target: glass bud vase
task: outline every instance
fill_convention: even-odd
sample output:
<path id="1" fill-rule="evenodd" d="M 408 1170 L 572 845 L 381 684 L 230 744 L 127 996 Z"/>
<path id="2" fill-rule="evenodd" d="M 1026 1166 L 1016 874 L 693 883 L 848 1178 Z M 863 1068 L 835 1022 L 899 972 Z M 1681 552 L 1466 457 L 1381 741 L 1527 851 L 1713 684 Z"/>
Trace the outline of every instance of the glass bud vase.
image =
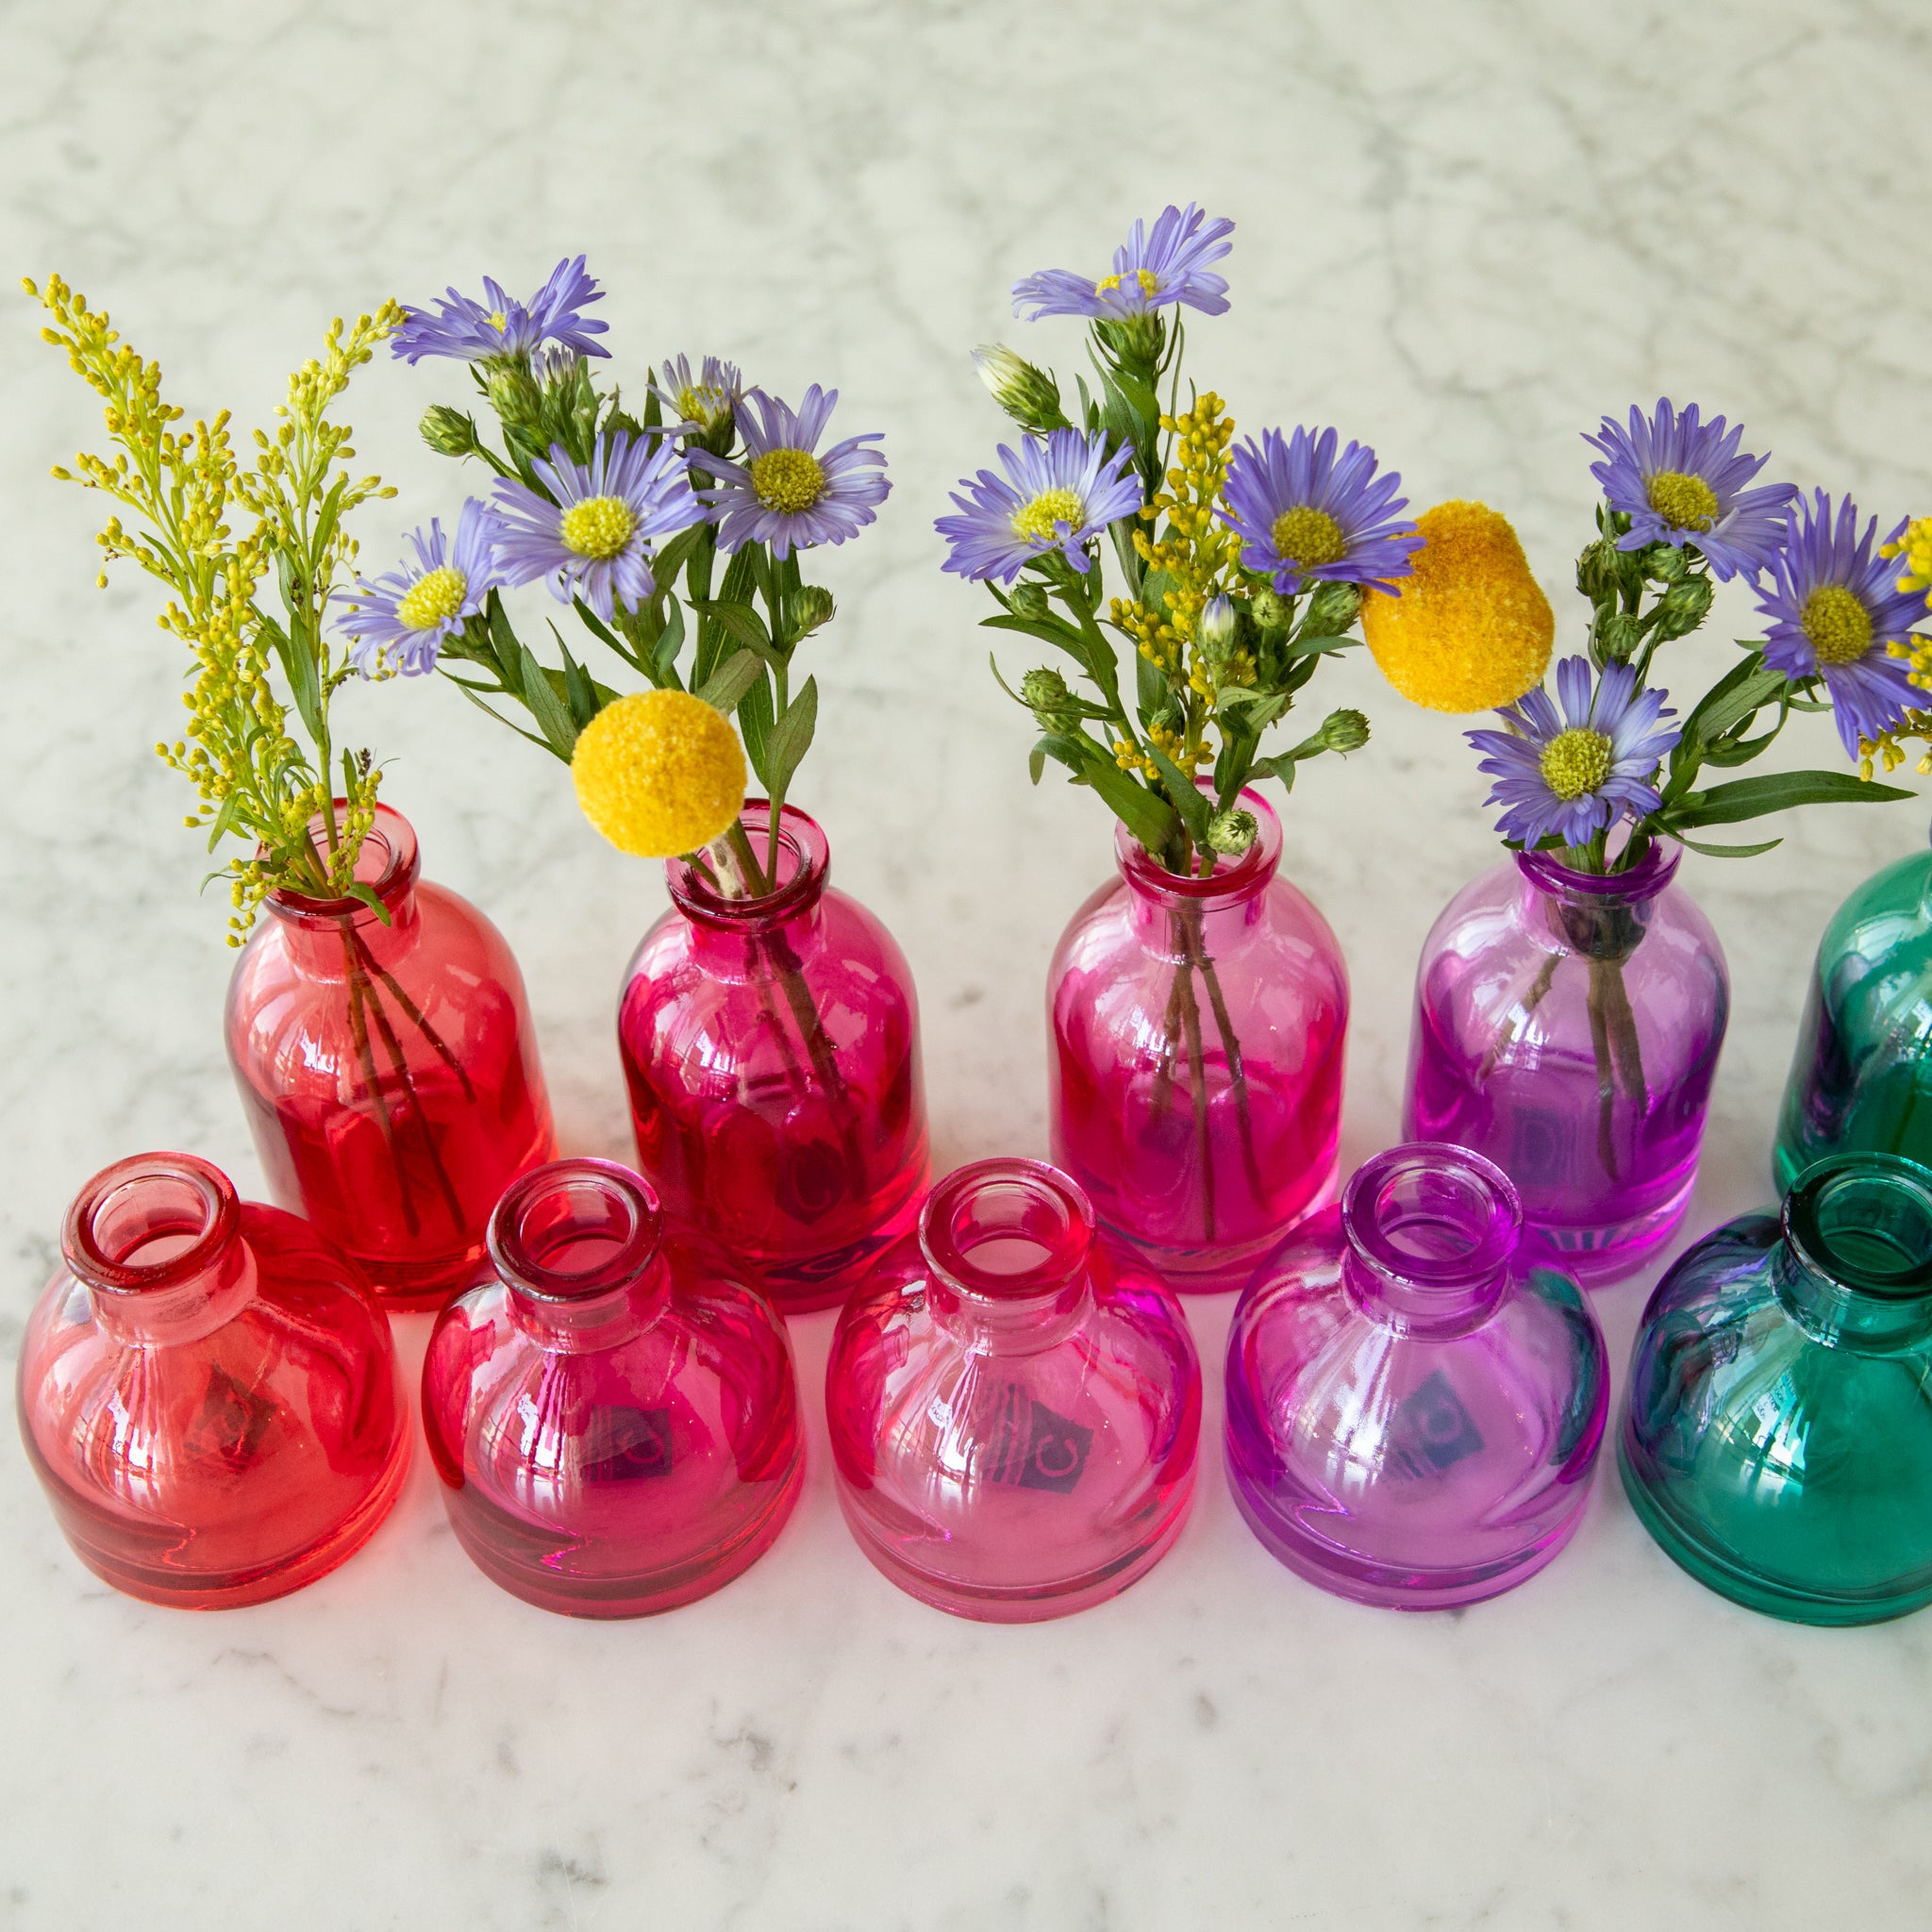
<path id="1" fill-rule="evenodd" d="M 1258 1273 L 1236 1307 L 1226 1353 L 1226 1450 L 1233 1495 L 1257 1538 L 1284 1564 L 1323 1588 L 1363 1603 L 1407 1608 L 1455 1607 L 1495 1595 L 1527 1579 L 1561 1551 L 1581 1520 L 1607 1412 L 1607 1365 L 1604 1338 L 1577 1286 L 1542 1244 L 1526 1240 L 1522 1207 L 1508 1178 L 1481 1157 L 1441 1143 L 1415 1143 L 1376 1155 L 1354 1174 L 1342 1201 L 1290 1238 Z"/>
<path id="2" fill-rule="evenodd" d="M 484 1273 L 484 1224 L 509 1179 L 555 1152 L 551 1118 L 521 976 L 505 940 L 483 915 L 458 895 L 421 878 L 416 836 L 403 816 L 379 804 L 358 862 L 357 877 L 382 906 L 273 891 L 230 979 L 225 1019 L 227 1052 L 272 1196 L 351 1256 L 382 1303 L 396 1308 L 435 1307 Z"/>
<path id="3" fill-rule="evenodd" d="M 711 1238 L 786 1311 L 838 1303 L 876 1255 L 913 1225 L 928 1173 L 928 1154 L 916 1004 L 908 964 L 884 927 L 858 902 L 828 886 L 828 842 L 814 820 L 788 806 L 774 843 L 767 802 L 749 800 L 740 817 L 754 891 L 735 895 L 719 875 L 685 859 L 666 866 L 674 907 L 647 933 L 628 967 L 618 1028 L 641 1171 L 651 1180 L 668 1222 Z"/>
<path id="4" fill-rule="evenodd" d="M 1278 874 L 1282 829 L 1271 806 L 1252 790 L 1241 798 L 1258 824 L 1256 839 L 1240 858 L 1218 859 L 1210 877 L 1184 877 L 1158 863 L 1123 825 L 1115 830 L 1119 874 L 1083 904 L 1061 938 L 1048 972 L 1049 1119 L 1053 1158 L 1090 1195 L 1102 1226 L 1181 1291 L 1235 1290 L 1284 1229 L 1334 1196 L 1349 993 L 1344 961 L 1330 928 L 1309 902 Z"/>
<path id="5" fill-rule="evenodd" d="M 423 1372 L 424 1424 L 451 1524 L 463 1549 L 493 1582 L 538 1607 L 588 1618 L 625 1618 L 666 1610 L 708 1594 L 745 1571 L 775 1540 L 799 1495 L 805 1465 L 793 1372 L 784 1327 L 766 1301 L 696 1247 L 663 1238 L 658 1205 L 641 1178 L 610 1161 L 566 1158 L 525 1174 L 510 1187 L 490 1223 L 490 1251 L 498 1276 L 444 1307 L 431 1336 Z"/>
<path id="6" fill-rule="evenodd" d="M 1748 1213 L 1708 1235 L 1678 1258 L 1651 1297 L 1636 1341 L 1619 1449 L 1624 1484 L 1640 1519 L 1667 1554 L 1706 1586 L 1754 1609 L 1807 1624 L 1846 1625 L 1892 1618 L 1932 1602 L 1932 1171 L 1894 1156 L 1834 1155 L 1806 1170 L 1776 1212 Z"/>
<path id="7" fill-rule="evenodd" d="M 1078 1187 L 1045 1163 L 1002 1158 L 959 1168 L 932 1191 L 918 1228 L 847 1303 L 835 1333 L 826 1373 L 827 1413 L 841 1507 L 863 1552 L 892 1583 L 932 1606 L 982 1622 L 1026 1623 L 1077 1611 L 1123 1591 L 1156 1564 L 1178 1535 L 1191 1499 L 1202 1407 L 1199 1363 L 1180 1305 L 1152 1274 L 1116 1262 L 1095 1245 L 1092 1210 Z"/>
<path id="8" fill-rule="evenodd" d="M 387 1320 L 342 1257 L 295 1216 L 239 1200 L 225 1174 L 188 1154 L 158 1153 L 126 1158 L 92 1177 L 69 1208 L 61 1241 L 64 1262 L 29 1316 L 17 1367 L 17 1412 L 29 1460 L 76 1556 L 112 1587 L 158 1605 L 211 1609 L 257 1603 L 294 1591 L 333 1570 L 369 1538 L 396 1500 L 408 1463 L 410 1435 Z"/>
<path id="9" fill-rule="evenodd" d="M 1427 936 L 1418 971 L 1405 1118 L 1407 1138 L 1452 1141 L 1482 1154 L 1508 1174 L 1521 1194 L 1524 1215 L 1587 1287 L 1627 1275 L 1671 1236 L 1688 1206 L 1728 1010 L 1728 976 L 1718 940 L 1698 907 L 1673 882 L 1683 848 L 1657 841 L 1631 871 L 1602 876 L 1570 870 L 1546 852 L 1514 855 L 1458 892 Z"/>
<path id="10" fill-rule="evenodd" d="M 1774 1179 L 1781 1192 L 1815 1159 L 1838 1152 L 1889 1152 L 1932 1165 L 1932 850 L 1902 859 L 1873 875 L 1851 895 L 1828 923 L 1820 945 L 1781 1110 L 1774 1153 Z"/>

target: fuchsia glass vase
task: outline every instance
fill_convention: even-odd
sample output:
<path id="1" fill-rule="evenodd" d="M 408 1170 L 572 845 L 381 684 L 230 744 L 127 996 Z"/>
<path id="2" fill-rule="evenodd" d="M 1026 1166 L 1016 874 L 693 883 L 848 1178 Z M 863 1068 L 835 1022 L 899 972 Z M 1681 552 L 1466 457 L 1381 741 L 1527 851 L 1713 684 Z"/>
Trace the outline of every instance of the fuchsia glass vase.
<path id="1" fill-rule="evenodd" d="M 184 1608 L 218 1608 L 257 1603 L 298 1589 L 334 1569 L 368 1539 L 394 1503 L 408 1461 L 409 1435 L 387 1320 L 342 1257 L 300 1220 L 272 1208 L 242 1203 L 221 1172 L 190 1155 L 159 1153 L 128 1158 L 93 1176 L 70 1208 L 61 1238 L 64 1262 L 29 1316 L 17 1367 L 17 1412 L 29 1460 L 76 1556 L 103 1580 L 141 1599 Z"/>
<path id="2" fill-rule="evenodd" d="M 1728 1017 L 1728 979 L 1723 951 L 1706 917 L 1674 880 L 1683 848 L 1658 841 L 1631 871 L 1602 876 L 1572 871 L 1544 853 L 1515 855 L 1465 888 L 1440 917 L 1425 942 L 1418 971 L 1405 1125 L 1410 1139 L 1451 1141 L 1483 1154 L 1511 1175 L 1527 1218 L 1587 1286 L 1613 1280 L 1637 1270 L 1676 1229 L 1692 1190 L 1712 1083 Z"/>
<path id="3" fill-rule="evenodd" d="M 1219 860 L 1208 878 L 1176 875 L 1153 859 L 1123 825 L 1115 830 L 1119 875 L 1083 904 L 1061 938 L 1048 973 L 1049 1112 L 1053 1158 L 1089 1193 L 1102 1226 L 1180 1291 L 1235 1290 L 1284 1229 L 1331 1198 L 1335 1185 L 1349 991 L 1342 956 L 1325 921 L 1296 889 L 1279 876 L 1281 825 L 1270 805 L 1253 791 L 1241 793 L 1259 830 L 1245 854 Z"/>
<path id="4" fill-rule="evenodd" d="M 928 1154 L 916 1004 L 908 964 L 877 919 L 828 883 L 829 849 L 822 829 L 805 813 L 786 806 L 776 841 L 772 891 L 729 897 L 688 860 L 666 865 L 674 907 L 648 932 L 628 967 L 618 1026 L 640 1160 L 670 1221 L 713 1239 L 786 1311 L 836 1304 L 880 1252 L 912 1226 L 928 1174 Z M 740 818 L 761 868 L 772 849 L 767 802 L 748 800 Z"/>
<path id="5" fill-rule="evenodd" d="M 1274 1557 L 1311 1582 L 1359 1602 L 1406 1608 L 1449 1607 L 1481 1600 L 1522 1583 L 1561 1551 L 1580 1521 L 1607 1419 L 1607 1366 L 1603 1336 L 1578 1288 L 1524 1232 L 1523 1212 L 1509 1180 L 1489 1162 L 1459 1148 L 1425 1143 L 1396 1147 L 1363 1164 L 1342 1200 L 1287 1241 L 1238 1303 L 1226 1353 L 1226 1450 L 1233 1495 L 1253 1531 Z"/>
<path id="6" fill-rule="evenodd" d="M 1031 1622 L 1076 1611 L 1119 1592 L 1145 1574 L 1174 1541 L 1191 1501 L 1200 1424 L 1200 1369 L 1184 1314 L 1163 1284 L 1133 1265 L 1117 1265 L 1095 1245 L 1092 1210 L 1079 1189 L 1045 1163 L 991 1158 L 958 1169 L 932 1191 L 919 1226 L 849 1301 L 837 1325 L 826 1373 L 827 1414 L 841 1508 L 863 1552 L 894 1584 L 928 1604 L 981 1622 Z"/>
<path id="7" fill-rule="evenodd" d="M 767 1303 L 695 1245 L 663 1238 L 658 1204 L 641 1178 L 610 1161 L 568 1158 L 536 1170 L 512 1184 L 490 1223 L 490 1250 L 499 1278 L 466 1292 L 439 1315 L 422 1373 L 425 1427 L 451 1524 L 466 1553 L 498 1585 L 541 1608 L 590 1618 L 624 1618 L 669 1609 L 707 1594 L 739 1575 L 772 1545 L 797 1500 L 805 1467 L 793 1372 L 784 1327 Z"/>
<path id="8" fill-rule="evenodd" d="M 225 1024 L 228 1056 L 272 1196 L 348 1254 L 384 1304 L 401 1308 L 435 1307 L 484 1273 L 484 1227 L 508 1180 L 555 1153 L 551 1118 L 521 976 L 505 940 L 483 915 L 458 895 L 421 878 L 416 836 L 403 816 L 379 804 L 356 869 L 384 911 L 354 899 L 319 900 L 282 891 L 269 894 L 264 918 L 240 956 L 228 989 Z"/>

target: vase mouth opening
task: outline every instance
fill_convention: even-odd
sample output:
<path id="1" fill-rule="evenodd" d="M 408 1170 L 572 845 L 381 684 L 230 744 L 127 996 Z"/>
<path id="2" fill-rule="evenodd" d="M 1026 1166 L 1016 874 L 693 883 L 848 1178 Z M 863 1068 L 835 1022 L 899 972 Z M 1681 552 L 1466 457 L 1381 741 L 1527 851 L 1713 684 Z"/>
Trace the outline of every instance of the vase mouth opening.
<path id="1" fill-rule="evenodd" d="M 821 826 L 807 813 L 789 804 L 782 808 L 774 860 L 770 857 L 771 805 L 768 799 L 747 798 L 737 818 L 761 873 L 771 864 L 774 874 L 741 892 L 735 890 L 738 881 L 717 855 L 727 848 L 722 837 L 704 854 L 666 861 L 667 885 L 674 902 L 688 918 L 714 927 L 745 929 L 779 924 L 808 909 L 819 899 L 827 881 L 830 845 Z M 709 878 L 693 859 L 701 857 L 712 869 Z"/>
<path id="2" fill-rule="evenodd" d="M 1278 870 L 1282 845 L 1281 823 L 1272 805 L 1254 788 L 1244 788 L 1239 795 L 1239 806 L 1253 814 L 1257 824 L 1256 836 L 1242 854 L 1216 857 L 1212 873 L 1203 876 L 1176 874 L 1152 856 L 1122 822 L 1115 823 L 1116 861 L 1124 879 L 1144 896 L 1177 901 L 1236 903 L 1263 891 Z M 1196 785 L 1205 792 L 1212 791 L 1211 781 L 1199 778 Z"/>
<path id="3" fill-rule="evenodd" d="M 1845 1290 L 1890 1301 L 1913 1301 L 1932 1297 L 1932 1172 L 1902 1157 L 1874 1154 L 1829 1156 L 1803 1171 L 1787 1194 L 1782 1212 L 1785 1236 L 1799 1257 Z"/>
<path id="4" fill-rule="evenodd" d="M 1094 1234 L 1093 1211 L 1084 1191 L 1067 1175 L 1045 1162 L 1017 1158 L 993 1158 L 958 1168 L 932 1190 L 920 1217 L 921 1244 L 929 1263 L 954 1289 L 975 1300 L 993 1303 L 1030 1300 L 1060 1291 L 1086 1268 Z"/>
<path id="5" fill-rule="evenodd" d="M 1420 1290 L 1465 1289 L 1491 1280 L 1514 1254 L 1522 1237 L 1523 1218 L 1519 1194 L 1504 1172 L 1478 1155 L 1446 1142 L 1413 1142 L 1374 1156 L 1357 1170 L 1344 1191 L 1341 1216 L 1350 1243 L 1381 1274 Z"/>
<path id="6" fill-rule="evenodd" d="M 187 1153 L 157 1152 L 125 1158 L 98 1173 L 81 1191 L 70 1208 L 62 1234 L 62 1253 L 71 1271 L 90 1287 L 123 1293 L 142 1293 L 179 1286 L 207 1270 L 231 1242 L 239 1225 L 239 1202 L 232 1184 L 214 1165 Z"/>
<path id="7" fill-rule="evenodd" d="M 567 1158 L 537 1167 L 512 1182 L 492 1212 L 486 1237 L 491 1257 L 506 1282 L 516 1291 L 546 1304 L 569 1305 L 603 1296 L 634 1283 L 657 1256 L 661 1237 L 661 1213 L 655 1194 L 641 1177 L 615 1162 L 589 1158 Z"/>
<path id="8" fill-rule="evenodd" d="M 374 817 L 358 853 L 353 877 L 393 914 L 415 885 L 420 870 L 420 856 L 414 829 L 403 815 L 379 801 L 374 808 Z M 295 922 L 325 922 L 379 917 L 366 901 L 357 897 L 310 895 L 283 887 L 269 891 L 265 903 L 275 915 Z M 325 822 L 320 811 L 311 818 L 309 829 L 319 851 L 325 850 Z M 332 808 L 338 824 L 346 810 L 348 801 L 337 797 Z"/>
<path id="9" fill-rule="evenodd" d="M 1627 870 L 1604 874 L 1579 871 L 1563 863 L 1554 851 L 1521 852 L 1515 855 L 1520 873 L 1531 885 L 1553 898 L 1595 906 L 1627 905 L 1654 898 L 1671 883 L 1681 862 L 1684 847 L 1674 840 L 1654 837 L 1642 857 Z"/>

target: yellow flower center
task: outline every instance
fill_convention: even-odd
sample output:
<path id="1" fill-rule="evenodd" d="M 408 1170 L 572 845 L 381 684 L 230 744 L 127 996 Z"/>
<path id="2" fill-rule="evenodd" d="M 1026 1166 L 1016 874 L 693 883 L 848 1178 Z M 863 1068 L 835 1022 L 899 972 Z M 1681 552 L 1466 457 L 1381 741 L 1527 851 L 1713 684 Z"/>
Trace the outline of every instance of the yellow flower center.
<path id="1" fill-rule="evenodd" d="M 624 549 L 637 527 L 637 518 L 625 501 L 608 495 L 583 499 L 567 509 L 561 520 L 560 534 L 565 546 L 577 555 L 600 560 L 614 557 Z"/>
<path id="2" fill-rule="evenodd" d="M 1142 297 L 1152 298 L 1159 292 L 1161 283 L 1156 274 L 1143 268 L 1131 272 Z M 1121 274 L 1112 274 L 1101 278 L 1095 285 L 1096 296 L 1118 291 L 1123 287 L 1124 277 Z"/>
<path id="3" fill-rule="evenodd" d="M 501 311 L 494 311 L 486 318 L 487 323 L 501 334 L 507 330 L 508 321 L 507 315 Z"/>
<path id="4" fill-rule="evenodd" d="M 810 509 L 822 497 L 828 482 L 823 465 L 808 452 L 791 448 L 774 448 L 750 460 L 749 473 L 755 493 L 765 508 L 786 514 L 796 514 Z"/>
<path id="5" fill-rule="evenodd" d="M 1824 585 L 1813 591 L 1807 598 L 1800 617 L 1801 627 L 1811 643 L 1820 665 L 1839 666 L 1857 661 L 1869 650 L 1873 638 L 1872 617 L 1856 594 L 1840 585 Z"/>
<path id="6" fill-rule="evenodd" d="M 1649 478 L 1645 491 L 1650 508 L 1672 528 L 1705 533 L 1713 527 L 1719 509 L 1718 500 L 1709 486 L 1702 477 L 1674 472 L 1659 472 Z"/>
<path id="7" fill-rule="evenodd" d="M 679 390 L 676 400 L 678 409 L 683 420 L 709 423 L 715 415 L 721 415 L 725 400 L 724 391 L 720 388 L 705 385 L 694 385 Z"/>
<path id="8" fill-rule="evenodd" d="M 458 614 L 467 594 L 466 577 L 452 566 L 445 565 L 430 571 L 421 577 L 396 605 L 397 619 L 411 630 L 427 630 Z"/>
<path id="9" fill-rule="evenodd" d="M 1567 803 L 1597 789 L 1609 775 L 1612 760 L 1612 742 L 1607 734 L 1585 726 L 1564 730 L 1542 748 L 1539 761 L 1542 777 L 1557 797 Z"/>
<path id="10" fill-rule="evenodd" d="M 1063 523 L 1072 530 L 1077 530 L 1084 525 L 1086 513 L 1084 502 L 1075 491 L 1064 488 L 1054 488 L 1041 492 L 1013 515 L 1011 525 L 1014 535 L 1027 541 L 1049 541 L 1055 537 L 1057 525 Z"/>
<path id="11" fill-rule="evenodd" d="M 1338 522 L 1325 512 L 1311 506 L 1302 505 L 1286 509 L 1273 524 L 1271 537 L 1281 558 L 1308 569 L 1327 564 L 1344 556 L 1347 541 Z"/>

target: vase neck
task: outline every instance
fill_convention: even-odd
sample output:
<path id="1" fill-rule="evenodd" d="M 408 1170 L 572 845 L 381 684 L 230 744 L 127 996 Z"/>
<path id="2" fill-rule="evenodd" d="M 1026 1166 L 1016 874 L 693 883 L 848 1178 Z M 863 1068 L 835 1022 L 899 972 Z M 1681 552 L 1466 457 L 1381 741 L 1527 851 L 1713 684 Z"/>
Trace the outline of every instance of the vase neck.
<path id="1" fill-rule="evenodd" d="M 1660 895 L 1674 879 L 1683 849 L 1673 841 L 1654 839 L 1641 860 L 1626 871 L 1607 874 L 1583 873 L 1561 863 L 1549 852 L 1518 853 L 1523 918 L 1532 932 L 1547 933 L 1566 950 L 1598 960 L 1621 961 L 1632 956 L 1641 944 L 1655 915 Z"/>
<path id="2" fill-rule="evenodd" d="M 1252 789 L 1242 791 L 1239 803 L 1256 821 L 1256 835 L 1246 850 L 1236 857 L 1216 857 L 1206 875 L 1175 874 L 1152 856 L 1122 824 L 1115 826 L 1116 862 L 1129 893 L 1133 926 L 1147 949 L 1180 963 L 1226 953 L 1239 945 L 1259 919 L 1268 889 L 1278 873 L 1282 843 L 1280 822 L 1269 803 Z"/>
<path id="3" fill-rule="evenodd" d="M 724 969 L 768 970 L 771 953 L 780 943 L 796 955 L 809 945 L 820 923 L 822 900 L 829 875 L 829 844 L 821 827 L 808 815 L 790 805 L 783 808 L 775 842 L 773 839 L 769 801 L 747 799 L 734 826 L 702 854 L 667 861 L 666 877 L 672 898 L 693 930 L 699 954 Z"/>
<path id="4" fill-rule="evenodd" d="M 1781 1303 L 1811 1338 L 1824 1345 L 1876 1356 L 1914 1351 L 1932 1341 L 1932 1173 L 1900 1157 L 1860 1154 L 1828 1157 L 1803 1172 L 1786 1197 L 1782 1212 L 1783 1239 L 1773 1254 L 1774 1286 Z"/>
<path id="5" fill-rule="evenodd" d="M 341 979 L 375 974 L 376 955 L 390 959 L 412 939 L 420 924 L 415 891 L 421 872 L 417 838 L 406 818 L 380 803 L 358 851 L 354 876 L 379 903 L 379 908 L 355 897 L 321 898 L 280 888 L 269 893 L 264 903 L 290 952 L 312 977 Z M 324 821 L 319 814 L 311 824 L 311 835 L 324 850 Z M 333 802 L 339 824 L 347 808 L 345 800 Z"/>
<path id="6" fill-rule="evenodd" d="M 958 1168 L 934 1188 L 921 1214 L 919 1241 L 931 1272 L 927 1300 L 940 1324 L 970 1347 L 1008 1355 L 1037 1352 L 1062 1340 L 1076 1327 L 1091 1303 L 1090 1259 L 1094 1234 L 1092 1210 L 1083 1191 L 1068 1176 L 1044 1162 L 997 1158 Z"/>

